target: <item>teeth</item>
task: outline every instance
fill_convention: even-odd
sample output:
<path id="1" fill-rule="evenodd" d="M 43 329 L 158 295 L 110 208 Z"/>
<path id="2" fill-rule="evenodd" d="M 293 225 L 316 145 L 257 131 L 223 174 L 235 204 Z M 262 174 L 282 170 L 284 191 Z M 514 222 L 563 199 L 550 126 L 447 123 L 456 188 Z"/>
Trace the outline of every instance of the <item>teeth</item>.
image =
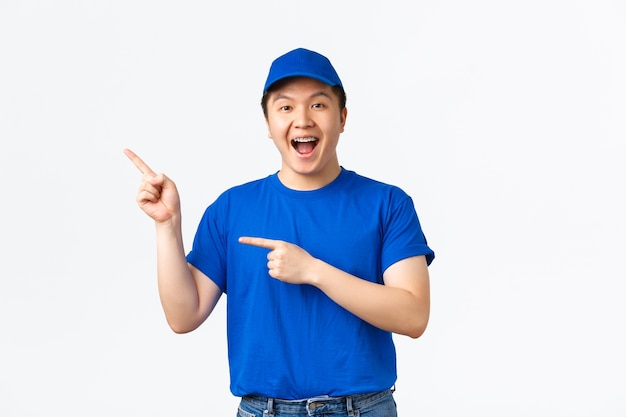
<path id="1" fill-rule="evenodd" d="M 312 137 L 307 137 L 303 138 L 296 138 L 292 140 L 297 143 L 312 142 L 316 141 L 316 138 Z"/>

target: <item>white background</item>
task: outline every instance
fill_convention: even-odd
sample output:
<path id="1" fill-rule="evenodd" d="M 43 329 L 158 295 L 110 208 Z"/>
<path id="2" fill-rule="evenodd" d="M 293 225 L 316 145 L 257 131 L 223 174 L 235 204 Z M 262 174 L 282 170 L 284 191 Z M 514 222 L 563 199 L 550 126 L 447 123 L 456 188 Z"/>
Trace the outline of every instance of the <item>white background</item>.
<path id="1" fill-rule="evenodd" d="M 267 1 L 0 1 L 0 326 L 0 414 L 4 416 L 234 416 L 237 401 L 228 390 L 223 301 L 203 327 L 188 335 L 174 335 L 165 323 L 156 292 L 154 227 L 134 201 L 140 174 L 121 152 L 127 146 L 177 182 L 183 203 L 185 245 L 190 246 L 201 212 L 225 188 L 275 172 L 279 166 L 278 154 L 266 135 L 259 99 L 269 65 L 276 56 L 300 45 L 328 55 L 342 78 L 348 94 L 349 118 L 339 149 L 341 164 L 359 173 L 400 186 L 413 196 L 426 236 L 438 256 L 432 266 L 432 318 L 426 334 L 417 340 L 397 336 L 399 371 L 396 397 L 401 416 L 624 416 L 626 387 L 624 279 L 625 221 L 626 5 L 619 0 L 543 1 Z"/>

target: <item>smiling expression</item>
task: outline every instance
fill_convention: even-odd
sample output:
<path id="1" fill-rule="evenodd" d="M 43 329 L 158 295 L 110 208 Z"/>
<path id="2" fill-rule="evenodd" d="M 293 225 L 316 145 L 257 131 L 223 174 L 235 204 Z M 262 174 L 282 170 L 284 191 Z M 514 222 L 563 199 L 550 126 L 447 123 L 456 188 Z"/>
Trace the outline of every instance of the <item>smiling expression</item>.
<path id="1" fill-rule="evenodd" d="M 321 188 L 334 180 L 341 171 L 336 152 L 339 137 L 344 129 L 348 109 L 340 109 L 338 98 L 329 85 L 310 78 L 298 77 L 284 81 L 277 89 L 272 91 L 267 103 L 267 117 L 268 137 L 272 139 L 281 155 L 282 165 L 278 176 L 282 183 L 289 188 L 301 190 L 309 190 Z"/>

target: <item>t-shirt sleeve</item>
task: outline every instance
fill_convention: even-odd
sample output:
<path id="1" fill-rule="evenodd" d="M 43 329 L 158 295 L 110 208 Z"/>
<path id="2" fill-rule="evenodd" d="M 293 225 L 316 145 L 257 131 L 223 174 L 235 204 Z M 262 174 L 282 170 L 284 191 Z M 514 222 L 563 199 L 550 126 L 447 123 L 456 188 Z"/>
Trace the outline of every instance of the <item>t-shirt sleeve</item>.
<path id="1" fill-rule="evenodd" d="M 194 239 L 191 251 L 186 255 L 186 261 L 201 271 L 213 281 L 223 292 L 227 292 L 226 283 L 226 240 L 223 234 L 223 224 L 218 221 L 219 210 L 218 205 L 215 203 L 207 208 L 198 226 Z"/>
<path id="2" fill-rule="evenodd" d="M 395 206 L 391 208 L 385 224 L 383 240 L 382 261 L 383 271 L 393 264 L 401 260 L 414 256 L 419 256 L 424 255 L 429 266 L 433 260 L 435 255 L 433 250 L 429 247 L 425 236 L 423 232 L 412 199 L 406 194 L 398 202 Z"/>

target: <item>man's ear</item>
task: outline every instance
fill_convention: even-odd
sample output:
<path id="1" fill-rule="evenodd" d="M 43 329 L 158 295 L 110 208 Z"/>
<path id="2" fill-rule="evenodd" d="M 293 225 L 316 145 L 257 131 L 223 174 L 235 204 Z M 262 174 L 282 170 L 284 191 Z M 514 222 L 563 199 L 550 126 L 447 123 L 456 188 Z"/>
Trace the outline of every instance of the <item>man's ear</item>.
<path id="1" fill-rule="evenodd" d="M 272 139 L 271 130 L 270 132 L 269 122 L 266 116 L 264 119 L 266 124 L 267 130 L 267 137 L 271 139 Z"/>
<path id="2" fill-rule="evenodd" d="M 346 107 L 344 107 L 341 113 L 341 133 L 343 133 L 345 127 L 348 111 Z"/>

